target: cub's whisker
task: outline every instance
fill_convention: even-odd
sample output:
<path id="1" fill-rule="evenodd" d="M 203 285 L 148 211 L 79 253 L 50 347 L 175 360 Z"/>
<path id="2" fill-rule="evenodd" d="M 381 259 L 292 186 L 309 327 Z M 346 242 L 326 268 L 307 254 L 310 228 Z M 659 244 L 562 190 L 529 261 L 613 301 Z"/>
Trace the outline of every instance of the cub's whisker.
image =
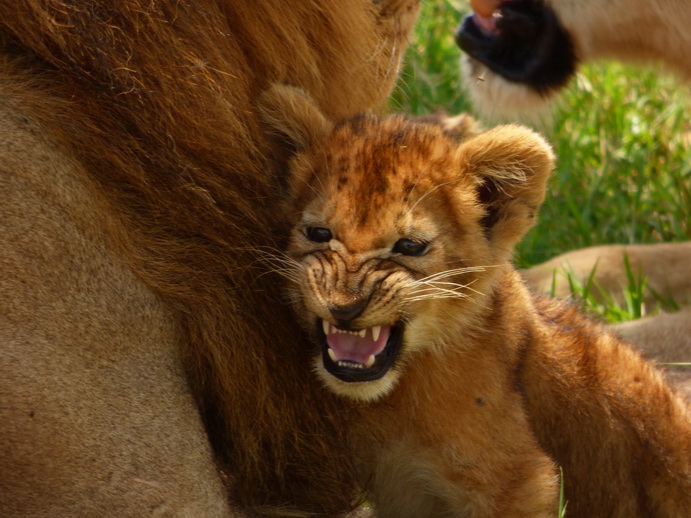
<path id="1" fill-rule="evenodd" d="M 259 250 L 255 250 L 263 254 L 256 261 L 267 267 L 268 271 L 263 272 L 256 277 L 259 278 L 272 273 L 276 273 L 290 281 L 297 283 L 301 282 L 305 267 L 303 264 L 280 251 L 266 247 L 267 251 Z"/>

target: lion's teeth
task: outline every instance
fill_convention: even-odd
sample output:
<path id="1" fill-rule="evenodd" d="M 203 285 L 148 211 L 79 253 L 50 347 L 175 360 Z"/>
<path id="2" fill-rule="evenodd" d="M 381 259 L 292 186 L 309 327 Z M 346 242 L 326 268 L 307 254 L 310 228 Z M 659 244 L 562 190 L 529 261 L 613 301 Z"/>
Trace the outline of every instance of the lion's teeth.
<path id="1" fill-rule="evenodd" d="M 323 330 L 325 335 L 328 335 L 329 333 L 329 329 L 330 325 L 328 321 L 324 320 L 322 320 Z"/>
<path id="2" fill-rule="evenodd" d="M 334 351 L 330 348 L 329 347 L 327 351 L 329 356 L 334 363 L 339 363 L 338 357 L 336 355 Z"/>
<path id="3" fill-rule="evenodd" d="M 365 367 L 368 368 L 372 367 L 374 364 L 376 360 L 374 355 L 370 355 L 370 356 L 366 362 L 365 363 Z"/>
<path id="4" fill-rule="evenodd" d="M 365 369 L 365 365 L 356 362 L 344 361 L 339 361 L 338 364 L 341 368 L 342 367 L 353 369 Z"/>
<path id="5" fill-rule="evenodd" d="M 367 330 L 363 329 L 359 331 L 358 334 L 361 338 L 365 338 L 366 332 L 366 331 Z"/>
<path id="6" fill-rule="evenodd" d="M 381 331 L 381 326 L 375 326 L 370 329 L 372 329 L 373 341 L 377 341 L 380 335 Z"/>

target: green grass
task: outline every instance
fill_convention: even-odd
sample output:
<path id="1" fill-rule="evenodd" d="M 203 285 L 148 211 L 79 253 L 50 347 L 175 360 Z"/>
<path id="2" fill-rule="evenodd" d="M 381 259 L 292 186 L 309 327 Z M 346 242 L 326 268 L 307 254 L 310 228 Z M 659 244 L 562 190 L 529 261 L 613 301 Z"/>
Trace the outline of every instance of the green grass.
<path id="1" fill-rule="evenodd" d="M 562 252 L 591 245 L 614 243 L 649 243 L 691 240 L 691 153 L 683 138 L 691 139 L 691 125 L 687 116 L 691 103 L 689 91 L 665 73 L 628 67 L 615 63 L 596 63 L 584 67 L 569 86 L 555 111 L 553 127 L 543 131 L 552 143 L 558 156 L 557 171 L 551 182 L 547 199 L 541 211 L 540 221 L 519 246 L 516 262 L 521 267 L 537 264 Z M 443 110 L 450 113 L 473 110 L 461 89 L 458 64 L 460 53 L 453 41 L 453 30 L 468 8 L 464 1 L 438 0 L 425 2 L 404 67 L 400 84 L 391 101 L 392 110 L 420 114 Z M 591 308 L 612 321 L 626 320 L 640 315 L 641 307 L 635 307 L 645 280 L 639 280 L 631 285 L 631 308 L 614 308 L 606 304 Z"/>
<path id="2" fill-rule="evenodd" d="M 563 470 L 560 466 L 560 481 L 559 504 L 557 518 L 566 518 L 566 510 L 568 503 L 565 498 L 564 491 L 564 479 Z"/>

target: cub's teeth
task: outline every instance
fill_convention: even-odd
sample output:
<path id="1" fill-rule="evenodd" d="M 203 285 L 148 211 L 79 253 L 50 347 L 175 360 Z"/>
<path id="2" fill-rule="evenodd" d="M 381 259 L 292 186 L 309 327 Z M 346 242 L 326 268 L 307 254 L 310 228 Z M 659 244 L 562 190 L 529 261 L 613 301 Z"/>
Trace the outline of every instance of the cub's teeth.
<path id="1" fill-rule="evenodd" d="M 334 351 L 330 348 L 327 349 L 329 356 L 334 363 L 339 363 L 339 361 Z"/>
<path id="2" fill-rule="evenodd" d="M 323 330 L 325 335 L 328 335 L 329 333 L 329 328 L 330 324 L 326 320 L 322 320 Z"/>
<path id="3" fill-rule="evenodd" d="M 372 329 L 373 341 L 377 341 L 380 335 L 381 331 L 381 326 L 375 326 L 370 329 Z"/>
<path id="4" fill-rule="evenodd" d="M 374 355 L 370 355 L 370 356 L 366 362 L 365 363 L 365 367 L 368 368 L 372 367 L 374 364 L 376 360 Z"/>

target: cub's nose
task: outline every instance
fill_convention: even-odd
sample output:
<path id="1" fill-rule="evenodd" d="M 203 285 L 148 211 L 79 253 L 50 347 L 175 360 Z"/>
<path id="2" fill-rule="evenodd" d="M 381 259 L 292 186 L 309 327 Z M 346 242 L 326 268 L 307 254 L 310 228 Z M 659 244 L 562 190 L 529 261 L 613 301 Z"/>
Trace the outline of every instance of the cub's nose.
<path id="1" fill-rule="evenodd" d="M 329 304 L 328 308 L 331 314 L 337 322 L 338 327 L 347 328 L 349 324 L 349 322 L 355 319 L 362 314 L 367 304 L 367 300 L 362 299 L 351 303 L 343 305 Z"/>

